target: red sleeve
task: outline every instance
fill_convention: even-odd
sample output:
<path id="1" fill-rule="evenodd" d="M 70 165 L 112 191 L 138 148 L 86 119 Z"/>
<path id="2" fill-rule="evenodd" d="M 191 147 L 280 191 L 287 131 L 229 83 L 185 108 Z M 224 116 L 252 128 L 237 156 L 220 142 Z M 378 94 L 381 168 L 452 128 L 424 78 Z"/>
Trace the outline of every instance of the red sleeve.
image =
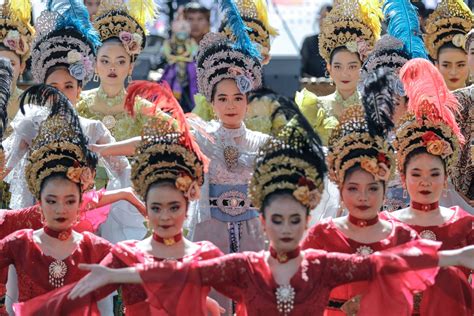
<path id="1" fill-rule="evenodd" d="M 143 266 L 139 270 L 150 304 L 154 306 L 154 301 L 157 300 L 167 313 L 173 315 L 190 315 L 195 314 L 198 309 L 205 315 L 207 313 L 205 300 L 210 286 L 233 299 L 238 300 L 241 296 L 241 290 L 246 287 L 249 271 L 248 262 L 245 254 L 240 253 L 238 254 L 232 254 L 213 259 L 188 263 L 172 262 L 161 262 Z M 188 303 L 193 300 L 193 304 Z"/>
<path id="2" fill-rule="evenodd" d="M 41 216 L 39 212 L 39 207 L 36 205 L 34 206 L 17 210 L 0 210 L 0 239 L 2 239 L 14 232 L 23 229 L 32 229 L 34 230 L 39 229 L 43 226 L 41 222 Z"/>
<path id="3" fill-rule="evenodd" d="M 200 260 L 206 260 L 215 258 L 223 256 L 224 254 L 221 250 L 212 243 L 207 241 L 202 241 L 201 243 L 200 241 L 201 247 Z"/>
<path id="4" fill-rule="evenodd" d="M 367 291 L 361 301 L 359 315 L 411 315 L 413 307 L 413 293 L 425 290 L 429 286 L 433 284 L 438 271 L 438 250 L 441 244 L 428 240 L 420 239 L 385 250 L 381 252 L 377 252 L 369 256 L 373 272 Z"/>
<path id="5" fill-rule="evenodd" d="M 19 233 L 23 233 L 20 231 L 9 235 L 1 240 L 0 241 L 0 270 L 5 269 L 9 266 L 9 265 L 14 263 L 13 256 L 12 252 L 15 247 L 14 245 L 17 241 Z"/>

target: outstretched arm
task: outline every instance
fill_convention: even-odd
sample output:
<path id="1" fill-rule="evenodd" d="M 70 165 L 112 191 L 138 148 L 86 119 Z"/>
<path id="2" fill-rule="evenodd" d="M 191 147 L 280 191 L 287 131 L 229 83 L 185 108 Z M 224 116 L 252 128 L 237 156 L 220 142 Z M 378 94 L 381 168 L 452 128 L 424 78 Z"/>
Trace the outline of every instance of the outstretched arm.
<path id="1" fill-rule="evenodd" d="M 146 216 L 146 208 L 143 202 L 139 199 L 134 190 L 130 187 L 126 188 L 120 189 L 115 190 L 107 191 L 106 190 L 99 200 L 96 207 L 99 208 L 106 205 L 114 203 L 118 201 L 123 200 L 127 201 L 137 208 L 142 215 Z"/>
<path id="2" fill-rule="evenodd" d="M 134 155 L 136 147 L 139 143 L 142 137 L 138 136 L 129 139 L 117 142 L 105 144 L 93 144 L 89 145 L 89 149 L 103 156 L 129 156 Z"/>

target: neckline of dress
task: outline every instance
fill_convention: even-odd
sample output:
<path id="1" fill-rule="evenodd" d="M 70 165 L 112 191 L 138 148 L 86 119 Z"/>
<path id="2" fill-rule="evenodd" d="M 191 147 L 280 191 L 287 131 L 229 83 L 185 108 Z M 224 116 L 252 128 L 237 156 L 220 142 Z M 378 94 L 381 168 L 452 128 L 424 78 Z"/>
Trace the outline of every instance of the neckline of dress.
<path id="1" fill-rule="evenodd" d="M 233 129 L 225 128 L 221 122 L 220 126 L 217 131 L 223 140 L 227 139 L 228 140 L 234 140 L 236 139 L 244 136 L 246 132 L 246 128 L 244 123 L 242 123 L 240 127 L 237 129 Z"/>

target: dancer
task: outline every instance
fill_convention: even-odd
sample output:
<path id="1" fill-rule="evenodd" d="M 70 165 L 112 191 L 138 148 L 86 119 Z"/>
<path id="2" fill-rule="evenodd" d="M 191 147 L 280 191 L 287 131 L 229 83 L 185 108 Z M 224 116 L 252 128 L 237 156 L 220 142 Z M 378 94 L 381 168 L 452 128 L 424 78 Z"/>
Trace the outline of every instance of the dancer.
<path id="1" fill-rule="evenodd" d="M 465 51 L 465 35 L 474 27 L 474 15 L 466 4 L 461 0 L 442 0 L 438 5 L 435 10 L 428 18 L 426 22 L 426 33 L 424 38 L 426 46 L 430 56 L 435 62 L 436 66 L 442 74 L 447 86 L 451 91 L 465 87 L 468 79 L 469 72 L 469 68 L 467 64 L 467 55 Z"/>
<path id="2" fill-rule="evenodd" d="M 453 115 L 458 110 L 459 104 L 453 94 L 448 89 L 441 75 L 431 63 L 424 59 L 413 59 L 405 64 L 400 73 L 408 98 L 408 113 L 397 129 L 394 145 L 397 152 L 397 164 L 404 187 L 410 197 L 410 207 L 390 213 L 384 213 L 384 217 L 405 223 L 418 232 L 421 238 L 442 241 L 441 249 L 457 249 L 474 243 L 473 224 L 473 217 L 457 206 L 446 208 L 439 205 L 440 198 L 447 186 L 448 178 L 460 147 L 464 139 Z M 417 296 L 415 313 L 423 315 L 436 315 L 440 313 L 453 313 L 457 315 L 470 315 L 472 305 L 472 296 L 466 281 L 471 272 L 469 269 L 462 269 L 464 274 L 457 269 L 443 270 L 437 277 L 435 285 L 427 289 L 422 296 Z"/>

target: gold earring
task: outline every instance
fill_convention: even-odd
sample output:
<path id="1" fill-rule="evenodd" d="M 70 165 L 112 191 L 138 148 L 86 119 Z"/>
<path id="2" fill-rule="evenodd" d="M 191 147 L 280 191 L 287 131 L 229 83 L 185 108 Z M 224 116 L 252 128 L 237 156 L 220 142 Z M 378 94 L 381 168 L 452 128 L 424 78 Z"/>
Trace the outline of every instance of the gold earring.
<path id="1" fill-rule="evenodd" d="M 38 210 L 40 214 L 40 221 L 44 226 L 46 223 L 46 222 L 43 211 L 40 205 L 38 209 Z"/>

